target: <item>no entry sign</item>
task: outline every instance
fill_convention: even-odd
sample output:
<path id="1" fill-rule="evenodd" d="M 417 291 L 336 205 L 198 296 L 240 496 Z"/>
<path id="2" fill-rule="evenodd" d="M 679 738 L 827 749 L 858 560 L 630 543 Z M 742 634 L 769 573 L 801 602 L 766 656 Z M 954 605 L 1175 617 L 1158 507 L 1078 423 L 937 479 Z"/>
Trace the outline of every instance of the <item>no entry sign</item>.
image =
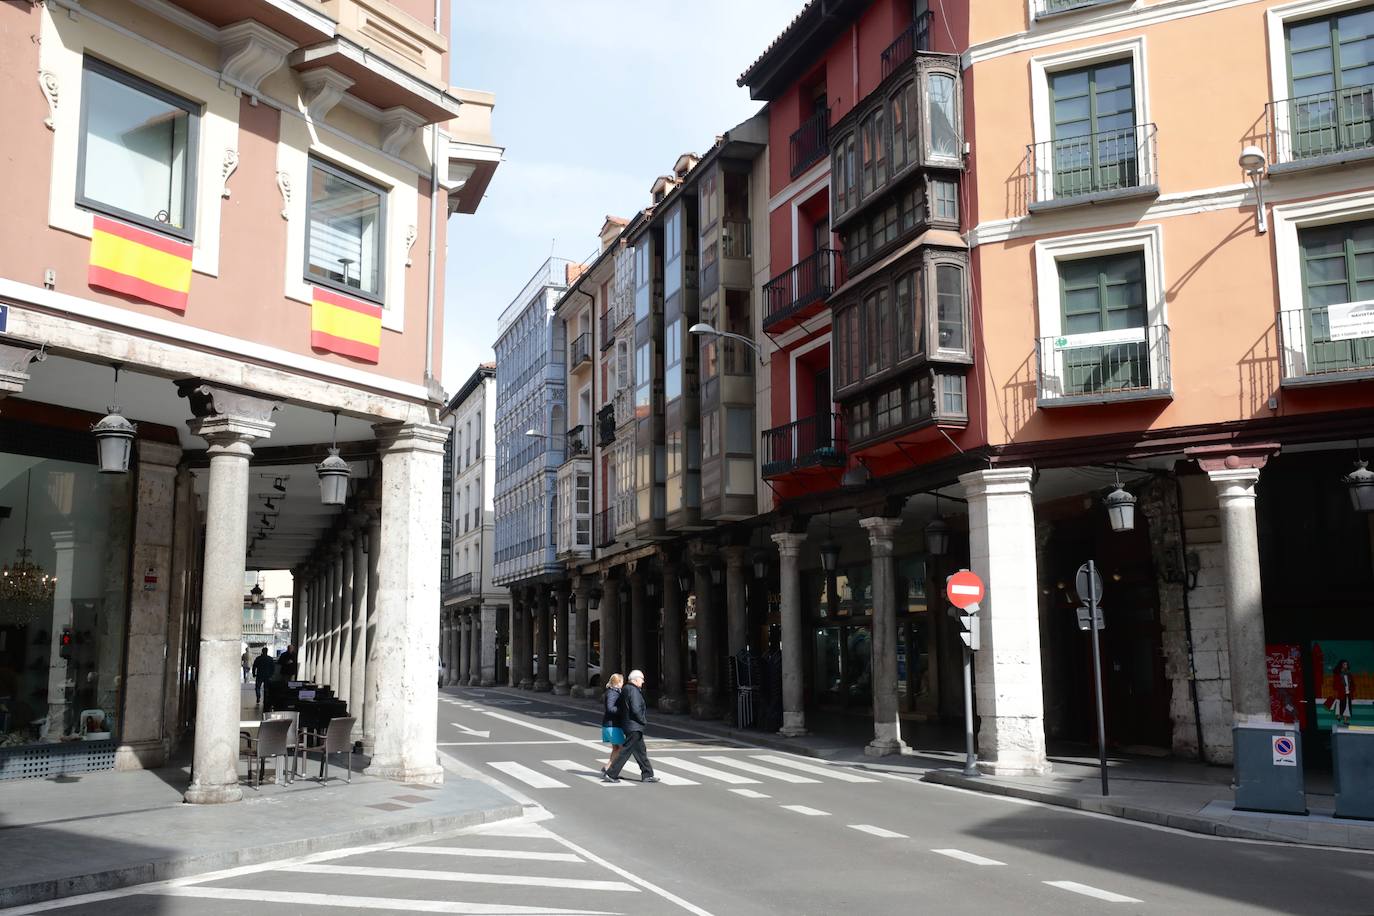
<path id="1" fill-rule="evenodd" d="M 981 603 L 985 594 L 985 588 L 980 576 L 968 570 L 960 570 L 947 579 L 947 597 L 951 605 L 961 609 Z"/>

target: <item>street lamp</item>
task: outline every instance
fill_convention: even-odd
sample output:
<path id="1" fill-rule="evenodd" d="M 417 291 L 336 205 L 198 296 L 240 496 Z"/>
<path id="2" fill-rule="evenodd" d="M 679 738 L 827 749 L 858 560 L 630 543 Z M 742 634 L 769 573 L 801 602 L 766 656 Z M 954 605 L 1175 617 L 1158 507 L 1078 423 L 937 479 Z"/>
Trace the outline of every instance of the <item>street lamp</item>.
<path id="1" fill-rule="evenodd" d="M 935 557 L 941 557 L 947 555 L 950 539 L 950 527 L 942 518 L 937 515 L 927 525 L 925 529 L 925 541 L 928 554 Z"/>
<path id="2" fill-rule="evenodd" d="M 761 366 L 765 363 L 760 349 L 756 343 L 747 337 L 736 333 L 716 330 L 710 323 L 696 323 L 688 329 L 690 334 L 728 338 L 739 342 L 747 346 L 755 353 Z"/>
<path id="3" fill-rule="evenodd" d="M 756 579 L 762 579 L 767 576 L 769 567 L 769 553 L 764 549 L 760 548 L 754 552 L 752 560 L 754 575 Z"/>
<path id="4" fill-rule="evenodd" d="M 822 567 L 827 576 L 831 576 L 835 574 L 841 549 L 839 544 L 832 540 L 828 540 L 819 546 L 819 551 Z"/>
<path id="5" fill-rule="evenodd" d="M 92 426 L 91 430 L 97 441 L 100 473 L 123 474 L 128 472 L 132 442 L 136 434 L 136 426 L 121 414 L 121 408 L 117 406 L 117 384 L 121 364 L 114 363 L 114 387 L 111 398 L 115 403 L 108 407 L 109 414 Z"/>
<path id="6" fill-rule="evenodd" d="M 1364 513 L 1374 512 L 1374 472 L 1369 471 L 1365 460 L 1356 460 L 1355 469 L 1343 478 L 1349 492 L 1353 511 Z"/>
<path id="7" fill-rule="evenodd" d="M 351 475 L 348 463 L 340 457 L 337 441 L 337 430 L 338 410 L 334 412 L 334 430 L 333 443 L 328 450 L 328 455 L 316 468 L 321 490 L 321 501 L 323 505 L 342 505 L 346 504 L 348 482 Z"/>
<path id="8" fill-rule="evenodd" d="M 588 608 L 593 611 L 598 610 L 602 594 L 602 589 L 598 586 L 592 588 L 588 594 Z"/>
<path id="9" fill-rule="evenodd" d="M 692 573 L 690 567 L 683 565 L 678 568 L 676 575 L 678 584 L 682 593 L 687 594 L 692 591 Z"/>
<path id="10" fill-rule="evenodd" d="M 1136 497 L 1123 489 L 1118 481 L 1116 488 L 1104 498 L 1104 505 L 1107 511 L 1112 530 L 1116 532 L 1128 532 L 1134 530 L 1134 520 L 1136 501 Z"/>
<path id="11" fill-rule="evenodd" d="M 712 563 L 709 567 L 711 581 L 714 586 L 719 586 L 723 583 L 724 575 L 724 569 L 717 563 Z"/>
<path id="12" fill-rule="evenodd" d="M 1262 234 L 1267 232 L 1267 223 L 1262 186 L 1262 180 L 1267 164 L 1267 157 L 1263 150 L 1254 145 L 1248 145 L 1242 150 L 1237 162 L 1252 183 L 1255 189 L 1257 202 L 1256 213 L 1256 228 L 1258 233 Z"/>

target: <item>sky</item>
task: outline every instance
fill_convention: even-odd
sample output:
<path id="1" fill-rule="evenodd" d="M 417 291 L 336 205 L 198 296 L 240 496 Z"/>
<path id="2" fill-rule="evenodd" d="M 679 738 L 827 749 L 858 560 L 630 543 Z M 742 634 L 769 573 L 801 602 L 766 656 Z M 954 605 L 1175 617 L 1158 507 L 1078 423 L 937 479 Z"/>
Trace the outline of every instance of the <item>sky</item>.
<path id="1" fill-rule="evenodd" d="M 504 157 L 475 215 L 456 214 L 449 221 L 442 383 L 453 394 L 480 362 L 491 360 L 497 318 L 549 254 L 581 261 L 597 249 L 597 234 L 607 214 L 629 217 L 649 203 L 651 185 L 684 152 L 704 153 L 719 134 L 752 116 L 763 106 L 734 83 L 801 8 L 804 0 L 694 0 L 690 4 L 659 0 L 453 0 L 452 85 L 495 92 L 494 143 L 505 147 Z"/>

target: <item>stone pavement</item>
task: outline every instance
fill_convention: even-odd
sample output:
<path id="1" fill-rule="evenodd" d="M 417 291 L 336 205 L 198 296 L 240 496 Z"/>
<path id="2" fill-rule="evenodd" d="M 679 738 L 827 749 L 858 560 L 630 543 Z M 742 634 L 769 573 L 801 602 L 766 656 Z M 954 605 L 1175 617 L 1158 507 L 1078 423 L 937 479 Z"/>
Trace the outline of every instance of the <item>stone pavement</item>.
<path id="1" fill-rule="evenodd" d="M 900 757 L 866 758 L 862 748 L 870 736 L 871 722 L 863 717 L 807 723 L 817 732 L 793 739 L 758 731 L 734 729 L 719 721 L 705 721 L 651 711 L 649 735 L 663 736 L 672 727 L 872 769 L 911 774 L 926 781 L 964 789 L 1019 798 L 1215 836 L 1358 849 L 1374 850 L 1374 821 L 1333 818 L 1334 801 L 1330 773 L 1309 772 L 1306 776 L 1309 816 L 1297 816 L 1234 811 L 1230 769 L 1191 761 L 1112 754 L 1108 759 L 1110 796 L 1102 798 L 1096 754 L 1080 756 L 1080 748 L 1050 746 L 1053 771 L 1041 777 L 963 777 L 963 729 L 903 721 L 903 738 L 911 750 Z M 585 708 L 599 718 L 599 699 L 575 699 L 540 693 L 540 700 Z M 517 697 L 529 692 L 496 687 L 490 691 Z"/>
<path id="2" fill-rule="evenodd" d="M 319 762 L 313 759 L 301 778 L 285 786 L 268 783 L 256 789 L 245 785 L 242 802 L 216 806 L 186 805 L 181 798 L 189 782 L 189 768 L 70 775 L 47 780 L 18 780 L 0 783 L 0 841 L 6 849 L 4 867 L 0 869 L 0 908 L 366 844 L 431 836 L 521 815 L 521 808 L 487 785 L 449 772 L 440 786 L 408 785 L 361 776 L 356 771 L 346 784 L 342 765 L 331 765 L 329 782 L 315 782 Z"/>

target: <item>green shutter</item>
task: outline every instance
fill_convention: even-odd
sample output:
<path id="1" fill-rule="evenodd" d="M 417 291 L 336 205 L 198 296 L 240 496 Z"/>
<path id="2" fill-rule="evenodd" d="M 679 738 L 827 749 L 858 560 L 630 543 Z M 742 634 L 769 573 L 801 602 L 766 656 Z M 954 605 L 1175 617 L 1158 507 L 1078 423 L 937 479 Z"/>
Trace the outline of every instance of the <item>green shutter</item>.
<path id="1" fill-rule="evenodd" d="M 1062 325 L 1060 333 L 1064 336 L 1147 327 L 1143 253 L 1133 252 L 1105 257 L 1059 262 Z M 1068 348 L 1062 349 L 1063 395 L 1069 396 L 1149 387 L 1150 365 L 1147 338 L 1138 342 Z"/>
<path id="2" fill-rule="evenodd" d="M 1055 197 L 1066 197 L 1138 185 L 1138 148 L 1134 104 L 1133 67 L 1131 60 L 1117 60 L 1080 69 L 1052 74 L 1050 78 L 1054 182 Z"/>
<path id="3" fill-rule="evenodd" d="M 1287 25 L 1286 36 L 1291 100 L 1287 111 L 1293 158 L 1304 158 L 1374 145 L 1374 57 L 1374 6 L 1317 19 L 1309 19 Z"/>
<path id="4" fill-rule="evenodd" d="M 1374 367 L 1374 339 L 1330 340 L 1328 309 L 1331 305 L 1374 299 L 1374 220 L 1357 222 L 1302 230 L 1300 234 L 1304 296 L 1304 324 L 1308 373 L 1319 373 Z"/>

